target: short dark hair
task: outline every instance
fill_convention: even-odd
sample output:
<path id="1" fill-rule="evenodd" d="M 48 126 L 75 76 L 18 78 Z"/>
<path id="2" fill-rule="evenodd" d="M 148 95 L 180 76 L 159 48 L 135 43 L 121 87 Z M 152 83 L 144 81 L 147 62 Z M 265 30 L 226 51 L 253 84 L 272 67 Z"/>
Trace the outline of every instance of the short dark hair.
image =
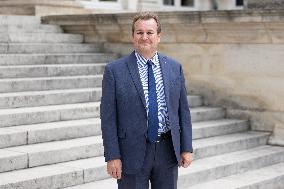
<path id="1" fill-rule="evenodd" d="M 154 19 L 156 21 L 157 25 L 157 32 L 158 34 L 161 33 L 161 26 L 158 15 L 152 12 L 141 12 L 137 14 L 133 17 L 132 28 L 132 35 L 134 34 L 135 26 L 134 26 L 136 22 L 136 21 L 141 20 L 145 20 Z"/>

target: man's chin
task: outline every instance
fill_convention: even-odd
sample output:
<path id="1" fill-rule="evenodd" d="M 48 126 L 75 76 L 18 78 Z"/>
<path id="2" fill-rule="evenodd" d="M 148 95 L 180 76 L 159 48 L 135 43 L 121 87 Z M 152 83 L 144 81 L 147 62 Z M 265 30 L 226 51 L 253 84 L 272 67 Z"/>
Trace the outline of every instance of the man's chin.
<path id="1" fill-rule="evenodd" d="M 139 47 L 139 51 L 144 52 L 151 52 L 152 50 L 152 48 L 148 46 L 141 46 L 143 47 Z"/>

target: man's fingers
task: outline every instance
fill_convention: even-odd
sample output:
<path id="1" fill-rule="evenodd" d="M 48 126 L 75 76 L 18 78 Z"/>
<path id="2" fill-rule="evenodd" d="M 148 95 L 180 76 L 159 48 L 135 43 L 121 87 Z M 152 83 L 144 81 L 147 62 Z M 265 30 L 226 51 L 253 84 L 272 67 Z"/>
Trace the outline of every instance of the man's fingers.
<path id="1" fill-rule="evenodd" d="M 117 168 L 117 179 L 121 179 L 122 171 L 122 166 L 121 162 L 120 162 Z"/>
<path id="2" fill-rule="evenodd" d="M 113 172 L 112 175 L 113 178 L 117 178 L 117 172 Z"/>
<path id="3" fill-rule="evenodd" d="M 191 162 L 192 161 L 185 161 L 185 160 L 181 162 L 181 166 L 184 168 L 186 168 L 190 166 Z"/>
<path id="4" fill-rule="evenodd" d="M 112 160 L 107 163 L 107 173 L 112 177 L 117 179 L 121 179 L 122 166 L 121 162 L 122 161 L 118 159 L 116 160 Z"/>
<path id="5" fill-rule="evenodd" d="M 107 171 L 107 173 L 110 175 L 112 175 L 112 171 L 108 166 Z"/>
<path id="6" fill-rule="evenodd" d="M 107 172 L 111 177 L 115 178 L 116 172 L 116 171 L 115 167 L 111 167 L 113 166 L 109 167 L 108 166 Z"/>
<path id="7" fill-rule="evenodd" d="M 120 167 L 117 167 L 113 173 L 113 178 L 120 179 L 121 179 L 121 172 L 122 172 Z"/>
<path id="8" fill-rule="evenodd" d="M 121 179 L 121 173 L 120 172 L 116 172 L 115 177 L 113 178 L 120 179 Z"/>
<path id="9" fill-rule="evenodd" d="M 108 171 L 108 174 L 112 177 L 117 179 L 121 179 L 121 172 L 122 174 L 121 168 L 119 168 L 113 167 L 112 169 Z"/>
<path id="10" fill-rule="evenodd" d="M 186 168 L 190 165 L 188 163 L 184 163 L 183 166 L 185 168 Z"/>
<path id="11" fill-rule="evenodd" d="M 110 176 L 114 178 L 118 177 L 117 176 L 117 174 L 115 170 L 111 170 L 109 173 Z"/>
<path id="12" fill-rule="evenodd" d="M 117 179 L 121 179 L 121 172 L 122 174 L 121 168 L 118 168 L 116 173 L 117 175 Z"/>

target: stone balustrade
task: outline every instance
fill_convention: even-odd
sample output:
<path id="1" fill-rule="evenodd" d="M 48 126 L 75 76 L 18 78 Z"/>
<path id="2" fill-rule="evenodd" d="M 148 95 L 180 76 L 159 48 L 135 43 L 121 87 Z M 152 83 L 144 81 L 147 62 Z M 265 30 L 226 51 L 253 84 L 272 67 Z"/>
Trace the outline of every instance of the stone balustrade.
<path id="1" fill-rule="evenodd" d="M 206 97 L 205 103 L 209 105 L 221 105 L 228 108 L 227 117 L 250 118 L 252 130 L 275 131 L 269 141 L 273 144 L 284 144 L 284 137 L 283 133 L 284 125 L 284 66 L 283 62 L 284 56 L 284 10 L 274 10 L 218 11 L 196 12 L 159 12 L 162 24 L 162 41 L 160 45 L 160 51 L 178 59 L 183 65 L 185 74 L 188 81 L 188 87 L 191 92 L 201 94 Z M 121 54 L 127 54 L 132 50 L 131 37 L 131 22 L 133 13 L 125 13 L 121 14 L 103 14 L 60 16 L 49 16 L 42 18 L 44 23 L 60 24 L 66 32 L 84 34 L 86 42 L 104 42 L 105 50 Z"/>

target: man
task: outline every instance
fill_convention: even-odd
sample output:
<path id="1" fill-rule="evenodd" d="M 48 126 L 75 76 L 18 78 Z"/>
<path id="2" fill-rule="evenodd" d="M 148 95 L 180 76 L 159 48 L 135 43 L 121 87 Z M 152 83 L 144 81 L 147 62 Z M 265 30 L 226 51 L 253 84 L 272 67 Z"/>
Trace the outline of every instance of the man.
<path id="1" fill-rule="evenodd" d="M 118 189 L 148 189 L 150 180 L 152 189 L 177 189 L 178 165 L 185 168 L 189 166 L 192 160 L 192 130 L 190 114 L 188 106 L 184 77 L 181 65 L 175 61 L 157 52 L 157 48 L 160 41 L 161 33 L 161 26 L 158 17 L 153 13 L 146 12 L 136 15 L 133 20 L 132 29 L 132 39 L 135 50 L 129 55 L 113 62 L 106 66 L 102 83 L 101 120 L 102 134 L 105 153 L 104 155 L 107 163 L 107 171 L 112 177 L 118 179 Z"/>

